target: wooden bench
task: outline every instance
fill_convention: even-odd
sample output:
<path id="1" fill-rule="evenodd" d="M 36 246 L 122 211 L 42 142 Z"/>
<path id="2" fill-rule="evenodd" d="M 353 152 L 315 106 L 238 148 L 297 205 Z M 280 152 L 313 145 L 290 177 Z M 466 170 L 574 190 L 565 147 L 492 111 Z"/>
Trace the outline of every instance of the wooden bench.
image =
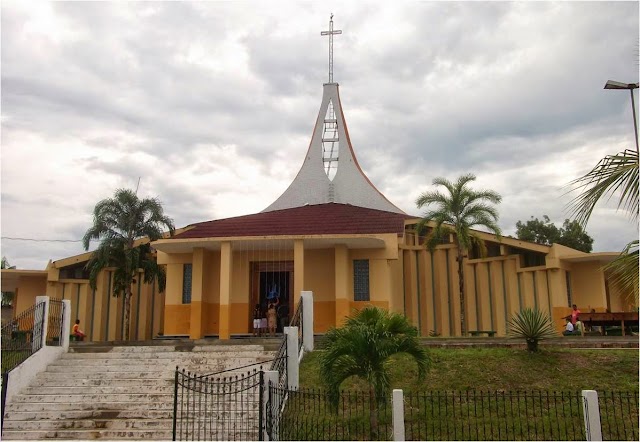
<path id="1" fill-rule="evenodd" d="M 494 337 L 494 335 L 498 332 L 494 331 L 485 331 L 475 330 L 473 331 L 469 331 L 469 334 L 472 336 L 480 336 L 484 334 L 485 334 L 489 337 Z"/>

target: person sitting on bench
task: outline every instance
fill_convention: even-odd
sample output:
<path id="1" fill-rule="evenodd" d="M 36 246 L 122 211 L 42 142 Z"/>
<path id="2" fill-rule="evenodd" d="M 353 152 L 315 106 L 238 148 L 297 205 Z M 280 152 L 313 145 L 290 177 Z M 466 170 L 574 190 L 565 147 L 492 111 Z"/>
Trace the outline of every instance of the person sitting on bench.
<path id="1" fill-rule="evenodd" d="M 579 317 L 576 318 L 576 322 L 574 325 L 574 334 L 582 335 L 584 326 L 582 322 L 583 321 L 580 321 Z"/>
<path id="2" fill-rule="evenodd" d="M 72 334 L 76 339 L 78 341 L 82 341 L 85 336 L 86 336 L 84 332 L 79 328 L 80 320 L 76 319 L 75 323 L 72 328 Z"/>
<path id="3" fill-rule="evenodd" d="M 565 330 L 562 334 L 566 336 L 575 334 L 574 333 L 574 327 L 570 319 L 567 319 Z"/>

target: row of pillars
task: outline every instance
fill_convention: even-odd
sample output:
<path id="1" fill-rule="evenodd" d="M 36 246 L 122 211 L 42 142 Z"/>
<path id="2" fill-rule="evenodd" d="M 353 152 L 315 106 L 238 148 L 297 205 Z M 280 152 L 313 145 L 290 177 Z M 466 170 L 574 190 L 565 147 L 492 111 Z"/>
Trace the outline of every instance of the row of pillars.
<path id="1" fill-rule="evenodd" d="M 233 254 L 233 247 L 230 241 L 221 242 L 220 261 L 220 283 L 219 316 L 218 320 L 219 328 L 218 334 L 220 339 L 230 339 L 230 309 L 232 288 Z M 192 286 L 190 330 L 190 337 L 194 339 L 202 338 L 203 323 L 206 319 L 202 305 L 204 289 L 202 276 L 205 270 L 205 248 L 195 248 L 193 252 L 192 271 L 194 276 Z M 294 240 L 294 305 L 298 305 L 304 282 L 304 244 L 302 239 Z"/>

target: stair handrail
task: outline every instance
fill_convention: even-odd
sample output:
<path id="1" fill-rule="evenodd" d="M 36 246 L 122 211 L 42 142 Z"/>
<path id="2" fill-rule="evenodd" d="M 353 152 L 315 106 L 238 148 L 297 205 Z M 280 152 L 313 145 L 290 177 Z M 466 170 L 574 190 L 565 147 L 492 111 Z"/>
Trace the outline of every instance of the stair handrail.
<path id="1" fill-rule="evenodd" d="M 21 313 L 7 324 L 1 328 L 1 332 L 2 342 L 1 346 L 2 352 L 2 373 L 8 373 L 41 348 L 43 343 L 45 303 L 41 302 L 33 305 Z"/>

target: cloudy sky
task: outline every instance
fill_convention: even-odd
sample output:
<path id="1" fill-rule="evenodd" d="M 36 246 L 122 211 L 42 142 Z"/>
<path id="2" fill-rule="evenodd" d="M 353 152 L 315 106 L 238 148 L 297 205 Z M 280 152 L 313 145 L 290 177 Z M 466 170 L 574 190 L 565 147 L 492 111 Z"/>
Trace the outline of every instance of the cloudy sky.
<path id="1" fill-rule="evenodd" d="M 503 195 L 500 224 L 506 234 L 514 234 L 516 221 L 546 214 L 559 225 L 568 216 L 565 184 L 591 169 L 601 157 L 635 146 L 629 93 L 602 90 L 606 81 L 638 82 L 638 2 L 577 3 L 335 2 L 97 2 L 40 3 L 1 1 L 1 208 L 2 254 L 20 268 L 43 269 L 48 261 L 83 252 L 80 243 L 14 241 L 6 238 L 79 240 L 90 225 L 93 205 L 121 187 L 135 188 L 140 178 L 139 195 L 159 197 L 177 226 L 261 211 L 284 191 L 301 166 L 316 118 L 328 69 L 328 40 L 319 33 L 328 28 L 329 13 L 335 13 L 335 27 L 344 33 L 335 38 L 335 80 L 340 83 L 342 103 L 356 155 L 367 176 L 391 201 L 410 214 L 419 214 L 414 202 L 437 175 L 453 179 L 466 172 L 478 175 L 476 186 L 494 189 Z M 637 227 L 611 204 L 598 206 L 588 226 L 596 251 L 616 251 L 637 235 Z"/>

